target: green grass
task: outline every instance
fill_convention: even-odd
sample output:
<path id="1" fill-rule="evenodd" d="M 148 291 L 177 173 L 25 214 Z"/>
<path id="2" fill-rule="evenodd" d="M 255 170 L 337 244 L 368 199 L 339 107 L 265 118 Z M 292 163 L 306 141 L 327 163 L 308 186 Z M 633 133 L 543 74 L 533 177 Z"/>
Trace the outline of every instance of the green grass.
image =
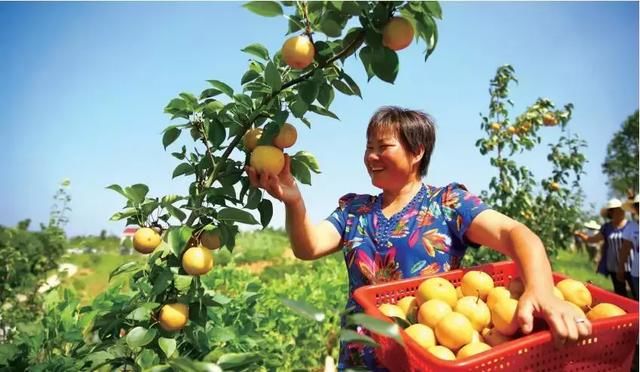
<path id="1" fill-rule="evenodd" d="M 72 277 L 63 281 L 62 288 L 74 288 L 80 295 L 82 303 L 88 303 L 96 296 L 104 291 L 109 284 L 109 274 L 117 267 L 126 262 L 134 260 L 139 261 L 144 260 L 143 256 L 135 254 L 127 256 L 122 256 L 118 254 L 104 254 L 100 255 L 88 254 L 81 254 L 65 256 L 64 261 L 78 266 L 78 272 Z M 126 281 L 126 277 L 113 278 L 113 282 Z"/>
<path id="2" fill-rule="evenodd" d="M 582 251 L 570 252 L 572 251 L 559 251 L 558 256 L 552 259 L 552 263 L 553 271 L 564 274 L 575 279 L 583 282 L 590 281 L 595 285 L 604 289 L 612 291 L 613 289 L 611 281 L 609 278 L 596 273 L 595 269 L 595 265 L 590 262 L 587 253 Z"/>

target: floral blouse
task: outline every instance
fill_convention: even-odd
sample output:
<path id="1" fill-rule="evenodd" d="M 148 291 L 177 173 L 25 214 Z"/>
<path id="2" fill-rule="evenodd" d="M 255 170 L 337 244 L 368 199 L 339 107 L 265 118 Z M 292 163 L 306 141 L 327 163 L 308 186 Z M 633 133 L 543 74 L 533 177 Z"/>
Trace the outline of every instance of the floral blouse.
<path id="1" fill-rule="evenodd" d="M 478 197 L 468 192 L 462 184 L 452 183 L 443 188 L 423 184 L 420 190 L 408 204 L 398 213 L 388 218 L 383 215 L 381 208 L 382 196 L 347 194 L 340 198 L 338 208 L 327 218 L 342 235 L 341 248 L 344 254 L 349 278 L 349 295 L 347 306 L 348 312 L 358 312 L 363 311 L 352 297 L 354 291 L 361 286 L 382 283 L 412 277 L 428 275 L 458 268 L 468 245 L 472 245 L 464 236 L 473 219 L 481 212 L 489 208 Z M 356 344 L 341 344 L 339 369 L 363 366 L 371 370 L 379 370 L 374 356 L 373 349 Z"/>

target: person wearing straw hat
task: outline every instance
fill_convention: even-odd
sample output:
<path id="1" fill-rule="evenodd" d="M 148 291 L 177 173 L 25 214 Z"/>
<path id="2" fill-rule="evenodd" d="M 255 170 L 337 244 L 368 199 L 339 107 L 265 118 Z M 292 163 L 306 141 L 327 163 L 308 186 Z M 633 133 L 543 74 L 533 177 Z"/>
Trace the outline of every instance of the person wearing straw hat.
<path id="1" fill-rule="evenodd" d="M 638 212 L 640 200 L 640 195 L 638 195 L 624 203 L 623 208 L 631 213 L 635 217 L 635 221 L 630 221 L 626 226 L 622 233 L 622 246 L 619 253 L 617 277 L 619 281 L 627 281 L 630 285 L 633 296 L 636 301 L 638 300 L 639 261 L 638 257 L 639 253 L 638 235 L 639 237 Z"/>
<path id="2" fill-rule="evenodd" d="M 598 264 L 597 272 L 610 277 L 616 294 L 627 296 L 626 284 L 624 280 L 620 281 L 617 274 L 618 268 L 618 259 L 619 251 L 622 245 L 622 233 L 628 222 L 625 217 L 625 213 L 622 202 L 616 198 L 611 198 L 600 211 L 601 215 L 610 220 L 601 226 L 600 230 L 597 234 L 590 236 L 582 232 L 576 232 L 575 235 L 583 241 L 587 243 L 595 243 L 603 241 L 601 258 Z"/>

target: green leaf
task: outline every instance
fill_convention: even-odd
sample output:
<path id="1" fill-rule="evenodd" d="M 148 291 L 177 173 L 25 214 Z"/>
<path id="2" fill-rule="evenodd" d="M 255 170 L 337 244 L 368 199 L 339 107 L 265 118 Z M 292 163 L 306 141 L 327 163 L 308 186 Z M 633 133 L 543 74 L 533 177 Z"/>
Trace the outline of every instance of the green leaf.
<path id="1" fill-rule="evenodd" d="M 295 15 L 290 16 L 286 15 L 283 16 L 288 19 L 288 26 L 287 35 L 288 35 L 297 31 L 304 29 L 305 25 L 302 23 L 302 19 L 299 16 Z"/>
<path id="2" fill-rule="evenodd" d="M 120 212 L 117 212 L 110 217 L 111 222 L 112 221 L 116 221 L 124 219 L 129 217 L 136 216 L 139 212 L 140 211 L 136 208 L 127 208 Z"/>
<path id="3" fill-rule="evenodd" d="M 342 28 L 339 23 L 337 23 L 334 19 L 327 17 L 323 17 L 323 18 L 320 24 L 320 31 L 330 37 L 340 37 L 342 32 Z"/>
<path id="4" fill-rule="evenodd" d="M 201 92 L 200 99 L 202 100 L 216 96 L 222 93 L 220 90 L 213 88 L 209 88 L 207 89 L 206 89 Z"/>
<path id="5" fill-rule="evenodd" d="M 368 315 L 367 314 L 359 313 L 360 314 L 349 315 L 347 321 L 351 324 L 356 324 L 368 329 L 373 332 L 392 338 L 398 342 L 399 344 L 403 345 L 403 341 L 400 332 L 400 328 L 397 324 L 388 322 Z"/>
<path id="6" fill-rule="evenodd" d="M 309 110 L 317 114 L 333 118 L 337 120 L 341 120 L 334 113 L 319 106 L 313 105 L 309 106 Z"/>
<path id="7" fill-rule="evenodd" d="M 192 235 L 192 228 L 185 226 L 181 226 L 179 227 L 171 227 L 167 232 L 167 242 L 170 248 L 176 257 L 180 257 L 182 251 L 186 246 L 188 242 Z"/>
<path id="8" fill-rule="evenodd" d="M 298 118 L 302 118 L 307 111 L 309 107 L 308 104 L 303 101 L 301 97 L 298 96 L 291 104 L 290 102 L 289 108 L 294 116 Z"/>
<path id="9" fill-rule="evenodd" d="M 122 264 L 112 271 L 109 275 L 108 281 L 109 281 L 114 277 L 121 274 L 125 273 L 136 272 L 142 269 L 141 264 L 135 261 L 130 261 Z"/>
<path id="10" fill-rule="evenodd" d="M 281 6 L 277 2 L 271 1 L 252 1 L 247 3 L 243 6 L 252 12 L 259 15 L 267 17 L 273 17 L 283 15 L 283 11 Z"/>
<path id="11" fill-rule="evenodd" d="M 319 90 L 319 84 L 312 80 L 309 80 L 304 82 L 299 85 L 299 94 L 303 101 L 308 104 L 312 104 L 318 96 Z"/>
<path id="12" fill-rule="evenodd" d="M 262 198 L 262 192 L 257 188 L 252 188 L 249 192 L 245 206 L 248 209 L 253 209 L 257 208 L 258 205 Z"/>
<path id="13" fill-rule="evenodd" d="M 180 163 L 174 170 L 171 178 L 175 178 L 181 175 L 186 175 L 193 174 L 194 172 L 193 167 L 188 163 Z"/>
<path id="14" fill-rule="evenodd" d="M 362 11 L 360 7 L 357 3 L 356 1 L 345 1 L 343 2 L 342 3 L 342 7 L 341 11 L 352 16 L 358 16 L 360 15 Z"/>
<path id="15" fill-rule="evenodd" d="M 269 53 L 266 47 L 265 47 L 261 44 L 257 43 L 253 43 L 242 49 L 243 52 L 253 55 L 266 61 L 267 61 L 271 58 L 269 58 Z"/>
<path id="16" fill-rule="evenodd" d="M 362 98 L 361 91 L 359 87 L 356 83 L 350 76 L 343 72 L 341 72 L 341 78 L 346 82 L 349 87 L 355 94 L 361 98 Z"/>
<path id="17" fill-rule="evenodd" d="M 149 190 L 148 186 L 144 184 L 135 184 L 129 187 L 125 187 L 124 192 L 131 201 L 135 204 L 142 203 L 144 200 Z"/>
<path id="18" fill-rule="evenodd" d="M 280 90 L 282 83 L 280 74 L 277 68 L 273 62 L 269 61 L 265 69 L 265 82 L 271 87 L 273 92 Z"/>
<path id="19" fill-rule="evenodd" d="M 373 55 L 373 51 L 370 47 L 366 46 L 360 49 L 359 55 L 360 59 L 362 62 L 368 77 L 369 82 L 374 75 L 372 64 Z"/>
<path id="20" fill-rule="evenodd" d="M 230 97 L 233 97 L 234 92 L 232 88 L 226 84 L 220 81 L 216 80 L 208 80 L 208 82 L 216 88 L 223 92 L 225 94 Z"/>
<path id="21" fill-rule="evenodd" d="M 319 89 L 317 100 L 324 108 L 328 109 L 334 98 L 334 91 L 332 87 L 330 85 L 326 84 L 322 84 Z"/>
<path id="22" fill-rule="evenodd" d="M 141 347 L 146 345 L 153 341 L 157 332 L 155 329 L 149 330 L 143 327 L 139 326 L 129 331 L 126 337 L 126 343 L 132 348 Z"/>
<path id="23" fill-rule="evenodd" d="M 178 128 L 177 128 L 173 126 L 172 127 L 168 127 L 165 131 L 163 135 L 162 142 L 165 150 L 171 144 L 178 138 L 181 132 L 182 131 Z"/>
<path id="24" fill-rule="evenodd" d="M 259 353 L 248 352 L 250 353 L 230 353 L 222 355 L 217 361 L 218 366 L 224 370 L 231 369 L 239 369 L 243 367 L 246 367 L 258 361 L 263 360 Z"/>
<path id="25" fill-rule="evenodd" d="M 208 140 L 211 142 L 212 150 L 213 151 L 217 150 L 220 146 L 226 139 L 226 132 L 224 126 L 220 122 L 216 121 L 211 121 L 209 125 L 208 136 Z"/>
<path id="26" fill-rule="evenodd" d="M 116 184 L 112 184 L 112 185 L 106 187 L 106 189 L 109 189 L 117 192 L 123 196 L 128 199 L 128 197 L 125 193 L 121 186 L 120 186 Z"/>
<path id="27" fill-rule="evenodd" d="M 182 357 L 177 358 L 168 360 L 169 365 L 171 366 L 172 370 L 182 372 L 201 372 L 205 371 L 210 372 L 222 372 L 222 369 L 217 365 L 212 363 L 200 362 L 195 362 L 189 359 Z"/>
<path id="28" fill-rule="evenodd" d="M 378 347 L 379 345 L 370 337 L 348 329 L 342 329 L 340 333 L 340 341 L 344 342 L 349 343 L 353 342 L 362 344 L 373 347 Z"/>
<path id="29" fill-rule="evenodd" d="M 137 365 L 141 367 L 145 372 L 150 368 L 154 366 L 159 363 L 159 358 L 155 351 L 148 349 L 144 349 L 136 356 L 136 361 Z"/>
<path id="30" fill-rule="evenodd" d="M 183 211 L 176 207 L 172 205 L 167 205 L 165 207 L 171 216 L 176 217 L 179 221 L 183 221 L 186 217 L 186 215 Z"/>
<path id="31" fill-rule="evenodd" d="M 260 76 L 261 75 L 257 72 L 253 70 L 247 70 L 241 79 L 241 84 L 244 85 L 244 84 L 253 80 Z"/>
<path id="32" fill-rule="evenodd" d="M 258 207 L 258 210 L 260 214 L 260 222 L 263 227 L 263 228 L 267 227 L 270 222 L 271 219 L 273 214 L 273 207 L 271 201 L 267 199 L 263 199 L 260 203 Z"/>
<path id="33" fill-rule="evenodd" d="M 319 165 L 316 158 L 315 159 L 314 155 L 309 152 L 305 151 L 300 151 L 291 157 L 303 163 L 311 170 L 315 173 L 321 173 Z"/>
<path id="34" fill-rule="evenodd" d="M 193 277 L 189 275 L 176 275 L 174 279 L 175 286 L 178 291 L 182 294 L 186 294 L 188 291 L 191 285 Z"/>
<path id="35" fill-rule="evenodd" d="M 297 159 L 291 157 L 291 171 L 292 175 L 302 183 L 309 185 L 311 185 L 311 174 L 309 169 L 304 163 Z"/>
<path id="36" fill-rule="evenodd" d="M 435 17 L 439 19 L 442 19 L 442 10 L 438 1 L 426 1 L 424 4 L 429 13 L 433 15 Z"/>
<path id="37" fill-rule="evenodd" d="M 397 76 L 399 69 L 399 61 L 396 52 L 386 47 L 379 50 L 374 51 L 373 55 L 372 64 L 373 71 L 377 77 L 386 82 L 393 84 Z"/>
<path id="38" fill-rule="evenodd" d="M 299 314 L 307 318 L 318 322 L 322 322 L 325 318 L 325 314 L 311 305 L 305 302 L 293 300 L 285 298 L 280 298 L 280 301 L 287 306 Z"/>
<path id="39" fill-rule="evenodd" d="M 167 338 L 161 337 L 159 338 L 158 339 L 158 344 L 161 350 L 163 351 L 167 358 L 171 357 L 176 350 L 176 340 L 173 338 Z"/>
<path id="40" fill-rule="evenodd" d="M 332 85 L 339 91 L 344 94 L 349 96 L 354 95 L 356 95 L 356 93 L 352 91 L 352 90 L 345 82 L 336 79 L 331 82 Z"/>
<path id="41" fill-rule="evenodd" d="M 17 346 L 10 344 L 0 344 L 0 366 L 7 365 L 14 357 L 18 352 L 19 350 Z"/>
<path id="42" fill-rule="evenodd" d="M 260 224 L 256 220 L 253 215 L 243 210 L 235 208 L 230 207 L 222 209 L 218 212 L 218 219 L 222 221 L 232 221 L 247 224 Z"/>
<path id="43" fill-rule="evenodd" d="M 139 321 L 146 321 L 150 319 L 154 309 L 155 309 L 161 304 L 157 303 L 146 303 L 141 305 L 127 315 L 125 319 L 129 319 Z"/>

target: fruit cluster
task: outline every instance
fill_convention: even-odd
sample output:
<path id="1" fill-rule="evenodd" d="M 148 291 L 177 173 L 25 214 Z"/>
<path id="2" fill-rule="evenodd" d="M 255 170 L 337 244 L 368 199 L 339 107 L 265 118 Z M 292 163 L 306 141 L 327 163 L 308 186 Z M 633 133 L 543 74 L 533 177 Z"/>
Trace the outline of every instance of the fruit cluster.
<path id="1" fill-rule="evenodd" d="M 188 249 L 183 253 L 181 262 L 184 270 L 187 274 L 194 276 L 199 276 L 208 273 L 213 267 L 213 257 L 211 251 L 221 247 L 220 231 L 215 230 L 205 230 L 190 240 L 188 244 Z M 162 306 L 157 316 L 160 326 L 167 331 L 177 331 L 182 329 L 188 321 L 189 309 L 187 305 L 180 303 L 170 303 Z M 148 254 L 153 252 L 161 243 L 162 239 L 159 232 L 151 228 L 144 227 L 137 230 L 133 237 L 133 246 L 136 251 L 143 254 Z"/>
<path id="2" fill-rule="evenodd" d="M 506 286 L 495 286 L 492 276 L 484 272 L 472 270 L 465 273 L 457 289 L 450 281 L 440 277 L 434 277 L 427 279 L 420 284 L 414 296 L 407 296 L 400 299 L 394 304 L 381 304 L 378 308 L 383 314 L 395 320 L 406 327 L 403 331 L 418 345 L 436 357 L 445 360 L 458 360 L 487 351 L 496 346 L 512 340 L 520 336 L 517 314 L 518 300 L 524 291 L 524 285 L 520 278 L 512 278 Z M 580 282 L 573 279 L 564 279 L 556 284 L 553 290 L 554 295 L 573 306 L 576 318 L 586 318 L 591 321 L 626 314 L 624 310 L 613 304 L 601 303 L 592 307 L 592 297 L 587 287 Z"/>

